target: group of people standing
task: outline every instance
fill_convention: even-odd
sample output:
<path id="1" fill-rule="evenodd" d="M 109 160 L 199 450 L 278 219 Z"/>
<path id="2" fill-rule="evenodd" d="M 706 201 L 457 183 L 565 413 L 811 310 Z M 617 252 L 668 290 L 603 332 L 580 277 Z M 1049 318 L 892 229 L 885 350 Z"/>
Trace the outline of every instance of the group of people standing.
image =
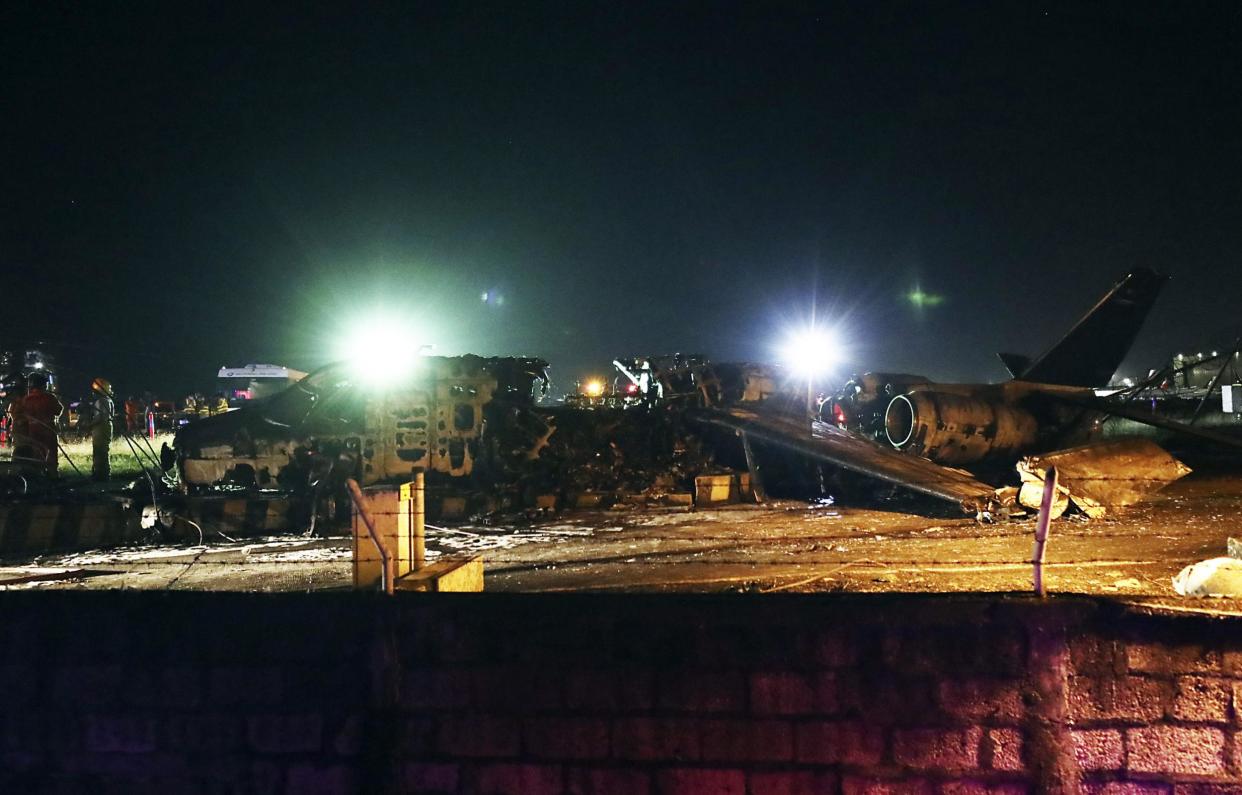
<path id="1" fill-rule="evenodd" d="M 58 437 L 59 420 L 66 408 L 59 398 L 49 390 L 46 376 L 37 373 L 28 377 L 25 394 L 10 401 L 7 410 L 8 422 L 12 435 L 14 461 L 34 462 L 50 477 L 58 476 L 60 443 Z M 91 383 L 92 395 L 89 418 L 84 414 L 80 430 L 89 431 L 92 442 L 92 480 L 105 481 L 110 477 L 109 449 L 112 440 L 115 409 L 112 385 L 104 378 L 95 378 Z"/>
<path id="2" fill-rule="evenodd" d="M 11 396 L 2 416 L 13 446 L 13 460 L 40 467 L 50 478 L 58 475 L 60 446 L 59 433 L 70 427 L 67 405 L 49 388 L 49 381 L 45 373 L 37 372 L 27 376 L 21 394 Z M 156 401 L 148 394 L 141 399 L 131 396 L 123 401 L 116 401 L 111 383 L 103 378 L 95 378 L 91 384 L 91 398 L 72 405 L 76 411 L 76 429 L 79 434 L 89 434 L 92 444 L 92 478 L 100 482 L 110 478 L 109 449 L 116 429 L 127 435 L 154 431 Z M 184 408 L 171 417 L 170 422 L 183 422 L 197 418 L 215 416 L 229 411 L 229 406 L 223 394 L 207 397 L 197 394 L 186 397 Z M 5 439 L 0 432 L 0 443 Z"/>
<path id="3" fill-rule="evenodd" d="M 205 397 L 200 393 L 187 395 L 184 401 L 182 413 L 186 418 L 213 416 L 229 412 L 229 404 L 223 393 L 217 393 L 213 398 Z"/>

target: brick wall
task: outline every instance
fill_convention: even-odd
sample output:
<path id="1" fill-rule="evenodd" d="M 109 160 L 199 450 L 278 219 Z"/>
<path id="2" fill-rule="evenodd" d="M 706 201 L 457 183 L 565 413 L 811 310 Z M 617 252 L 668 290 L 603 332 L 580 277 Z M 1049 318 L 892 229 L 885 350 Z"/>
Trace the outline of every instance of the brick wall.
<path id="1" fill-rule="evenodd" d="M 956 795 L 1062 792 L 1125 794 L 1242 792 L 1242 623 L 1142 616 L 1104 602 L 932 597 L 638 597 L 446 595 L 435 596 L 16 593 L 0 599 L 0 793 L 575 793 L 765 795 L 918 793 Z"/>

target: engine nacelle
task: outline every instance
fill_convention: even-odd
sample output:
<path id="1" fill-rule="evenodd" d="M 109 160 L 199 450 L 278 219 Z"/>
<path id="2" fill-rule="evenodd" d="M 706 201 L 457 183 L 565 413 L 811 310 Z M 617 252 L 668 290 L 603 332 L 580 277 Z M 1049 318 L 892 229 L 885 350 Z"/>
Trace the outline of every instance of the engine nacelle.
<path id="1" fill-rule="evenodd" d="M 891 399 L 885 414 L 885 433 L 890 443 L 897 449 L 926 457 L 942 464 L 955 465 L 969 464 L 990 458 L 1015 457 L 1028 450 L 1038 439 L 1039 424 L 1032 414 L 1009 404 L 946 392 L 915 391 Z"/>

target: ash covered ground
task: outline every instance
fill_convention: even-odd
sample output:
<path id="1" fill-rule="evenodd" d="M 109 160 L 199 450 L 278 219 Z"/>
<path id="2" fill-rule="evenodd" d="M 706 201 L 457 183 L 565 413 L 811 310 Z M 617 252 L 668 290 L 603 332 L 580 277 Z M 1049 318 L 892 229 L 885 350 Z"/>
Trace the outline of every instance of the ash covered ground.
<path id="1" fill-rule="evenodd" d="M 488 591 L 728 592 L 758 595 L 774 592 L 1022 592 L 1030 590 L 1033 519 L 989 524 L 952 516 L 932 517 L 886 509 L 778 500 L 764 505 L 735 505 L 707 510 L 635 509 L 564 513 L 517 525 L 465 524 L 428 528 L 428 557 L 474 553 L 484 555 Z M 1099 520 L 1067 515 L 1053 523 L 1047 558 L 1050 592 L 1113 595 L 1161 605 L 1233 610 L 1233 600 L 1185 600 L 1174 594 L 1169 580 L 1186 564 L 1224 554 L 1228 536 L 1242 536 L 1242 475 L 1203 472 L 1175 483 L 1146 503 Z M 4 561 L 0 572 L 6 588 L 307 591 L 351 588 L 350 538 L 309 538 L 296 535 L 239 541 L 206 538 L 204 545 L 135 547 Z"/>

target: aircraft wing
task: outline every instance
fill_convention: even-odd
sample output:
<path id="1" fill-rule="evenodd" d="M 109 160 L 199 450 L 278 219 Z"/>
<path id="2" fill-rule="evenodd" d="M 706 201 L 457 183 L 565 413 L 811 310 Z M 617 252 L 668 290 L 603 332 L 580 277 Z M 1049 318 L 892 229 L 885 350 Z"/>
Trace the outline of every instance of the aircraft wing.
<path id="1" fill-rule="evenodd" d="M 1139 405 L 1120 403 L 1104 398 L 1081 395 L 1057 395 L 1056 399 L 1068 403 L 1151 426 L 1179 434 L 1236 449 L 1242 449 L 1242 438 L 1235 437 L 1167 418 Z"/>
<path id="2" fill-rule="evenodd" d="M 962 471 L 942 466 L 924 458 L 903 454 L 827 423 L 815 422 L 812 430 L 806 419 L 782 414 L 762 414 L 740 409 L 702 411 L 693 416 L 698 421 L 731 429 L 814 460 L 830 464 L 956 504 L 969 513 L 978 513 L 995 497 L 995 489 Z"/>

